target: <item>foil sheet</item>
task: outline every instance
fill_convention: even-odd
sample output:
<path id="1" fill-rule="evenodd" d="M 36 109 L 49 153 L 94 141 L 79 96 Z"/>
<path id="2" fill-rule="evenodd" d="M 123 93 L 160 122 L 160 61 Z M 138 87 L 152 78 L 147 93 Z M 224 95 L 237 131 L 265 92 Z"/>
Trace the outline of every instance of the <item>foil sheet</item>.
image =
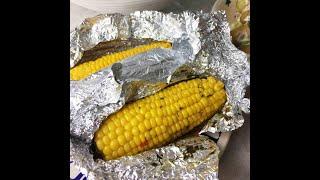
<path id="1" fill-rule="evenodd" d="M 73 68 L 81 59 L 85 51 L 89 50 L 101 42 L 119 39 L 127 40 L 134 39 L 143 41 L 145 38 L 162 41 L 169 41 L 173 44 L 173 49 L 156 49 L 126 59 L 96 73 L 81 81 L 70 81 L 70 122 L 71 140 L 79 140 L 76 147 L 73 143 L 71 152 L 75 152 L 72 156 L 73 160 L 81 164 L 82 170 L 92 174 L 92 179 L 97 179 L 99 174 L 104 177 L 114 178 L 126 172 L 126 167 L 130 166 L 139 161 L 139 157 L 146 160 L 152 157 L 137 155 L 132 157 L 116 160 L 118 171 L 106 171 L 100 168 L 99 163 L 106 167 L 110 165 L 111 161 L 105 162 L 92 161 L 92 156 L 89 152 L 89 146 L 92 140 L 94 133 L 105 118 L 118 110 L 126 103 L 139 99 L 154 93 L 173 83 L 194 77 L 212 75 L 224 82 L 228 99 L 221 112 L 212 117 L 199 133 L 209 132 L 213 133 L 231 131 L 242 126 L 244 122 L 242 112 L 250 113 L 250 100 L 244 97 L 246 88 L 250 83 L 250 68 L 245 53 L 239 50 L 231 43 L 230 30 L 224 12 L 205 13 L 201 12 L 184 12 L 179 14 L 167 13 L 169 14 L 153 11 L 138 11 L 129 15 L 111 14 L 100 15 L 86 20 L 71 33 L 70 46 L 70 64 Z M 145 167 L 140 163 L 139 168 L 133 168 L 133 179 L 167 179 L 159 164 L 153 174 L 162 174 L 155 177 L 151 177 L 138 170 Z M 186 179 L 184 175 L 189 173 L 187 168 L 188 163 L 171 164 L 177 174 L 181 175 L 181 179 Z M 212 173 L 203 179 L 216 179 L 217 169 Z M 203 138 L 198 135 L 193 138 Z M 211 157 L 217 162 L 217 157 Z M 191 179 L 196 176 L 189 175 Z M 87 160 L 80 163 L 83 159 Z"/>
<path id="2" fill-rule="evenodd" d="M 133 157 L 129 156 L 121 158 L 117 160 L 104 161 L 99 159 L 95 161 L 87 149 L 88 145 L 77 139 L 71 139 L 70 144 L 71 149 L 70 154 L 71 159 L 76 159 L 76 161 L 72 161 L 71 163 L 75 169 L 84 173 L 88 180 L 101 180 L 112 179 L 116 180 L 121 179 L 131 179 L 135 180 L 146 179 L 150 180 L 155 179 L 197 179 L 218 180 L 218 161 L 219 149 L 214 142 L 205 136 L 199 137 L 188 137 L 177 141 L 164 147 L 143 152 Z"/>

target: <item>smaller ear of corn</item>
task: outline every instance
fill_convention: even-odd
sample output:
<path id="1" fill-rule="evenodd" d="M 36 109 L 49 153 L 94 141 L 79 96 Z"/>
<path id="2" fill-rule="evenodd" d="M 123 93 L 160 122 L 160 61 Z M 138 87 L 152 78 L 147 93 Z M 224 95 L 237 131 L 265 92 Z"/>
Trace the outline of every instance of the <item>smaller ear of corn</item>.
<path id="1" fill-rule="evenodd" d="M 126 105 L 116 113 L 111 115 L 104 121 L 95 134 L 94 140 L 97 148 L 104 156 L 106 160 L 118 158 L 125 155 L 133 155 L 143 151 L 162 146 L 188 132 L 215 114 L 222 106 L 226 100 L 226 95 L 223 83 L 212 77 L 202 79 L 195 79 L 179 83 L 169 87 L 155 94 Z"/>
<path id="2" fill-rule="evenodd" d="M 117 62 L 129 57 L 142 53 L 146 52 L 152 49 L 159 48 L 171 48 L 171 43 L 167 42 L 152 42 L 152 43 L 145 45 L 141 45 L 130 49 L 115 53 L 103 56 L 93 61 L 89 61 L 79 65 L 75 67 L 70 70 L 70 74 L 71 80 L 80 80 L 85 78 L 92 74 L 101 70 Z"/>

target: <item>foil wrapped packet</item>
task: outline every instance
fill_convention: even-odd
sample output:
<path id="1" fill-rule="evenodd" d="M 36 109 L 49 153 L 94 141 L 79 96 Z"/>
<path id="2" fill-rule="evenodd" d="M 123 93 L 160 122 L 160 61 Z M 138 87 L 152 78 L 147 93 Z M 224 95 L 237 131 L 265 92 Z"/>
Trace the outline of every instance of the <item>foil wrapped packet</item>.
<path id="1" fill-rule="evenodd" d="M 90 146 L 95 132 L 104 119 L 121 108 L 126 103 L 151 95 L 173 83 L 195 77 L 211 75 L 220 79 L 225 85 L 227 96 L 227 102 L 222 111 L 213 116 L 199 133 L 209 132 L 213 133 L 231 131 L 242 126 L 244 122 L 242 112 L 249 112 L 250 100 L 244 97 L 246 88 L 250 83 L 250 67 L 244 52 L 237 49 L 231 42 L 230 31 L 224 12 L 205 13 L 201 12 L 185 12 L 177 14 L 152 11 L 137 11 L 129 15 L 113 14 L 105 14 L 86 19 L 81 25 L 71 32 L 70 47 L 70 62 L 71 68 L 75 66 L 85 58 L 85 53 L 102 43 L 116 40 L 133 41 L 142 43 L 148 39 L 173 43 L 171 49 L 155 49 L 126 59 L 89 76 L 81 81 L 70 81 L 70 101 L 71 161 L 73 165 L 90 179 L 217 179 L 218 167 L 218 149 L 213 141 L 197 134 L 187 138 L 179 140 L 167 146 L 149 151 L 136 155 L 109 161 L 95 160 L 90 152 Z M 190 152 L 187 147 L 196 147 Z M 92 57 L 98 55 L 93 53 Z M 158 156 L 162 157 L 160 161 Z"/>

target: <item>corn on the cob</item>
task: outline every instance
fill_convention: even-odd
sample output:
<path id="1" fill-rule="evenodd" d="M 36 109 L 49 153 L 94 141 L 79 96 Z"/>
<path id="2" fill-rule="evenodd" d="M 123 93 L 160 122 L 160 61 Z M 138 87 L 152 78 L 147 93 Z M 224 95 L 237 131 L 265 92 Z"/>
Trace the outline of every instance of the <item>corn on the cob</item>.
<path id="1" fill-rule="evenodd" d="M 83 79 L 92 74 L 99 71 L 106 67 L 110 66 L 110 65 L 119 61 L 126 58 L 136 55 L 140 53 L 146 52 L 152 49 L 159 48 L 169 48 L 171 47 L 171 43 L 167 42 L 152 42 L 152 43 L 145 45 L 141 45 L 130 49 L 115 53 L 103 56 L 93 61 L 89 61 L 79 65 L 75 67 L 70 70 L 70 74 L 71 80 L 79 80 Z"/>
<path id="2" fill-rule="evenodd" d="M 223 83 L 212 77 L 208 77 L 204 79 L 195 79 L 179 83 L 169 87 L 153 95 L 126 105 L 116 113 L 111 115 L 104 121 L 95 134 L 94 141 L 99 152 L 101 152 L 106 160 L 114 159 L 126 155 L 133 155 L 143 151 L 163 145 L 184 134 L 214 115 L 214 113 L 226 102 L 226 95 Z"/>

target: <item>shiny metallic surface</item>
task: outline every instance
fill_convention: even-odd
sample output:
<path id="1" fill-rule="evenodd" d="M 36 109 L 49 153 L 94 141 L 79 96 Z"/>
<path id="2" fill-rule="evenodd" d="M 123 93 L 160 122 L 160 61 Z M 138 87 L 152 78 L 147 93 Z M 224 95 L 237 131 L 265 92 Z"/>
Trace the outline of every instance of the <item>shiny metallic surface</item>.
<path id="1" fill-rule="evenodd" d="M 104 161 L 99 159 L 98 160 L 94 160 L 88 149 L 88 145 L 77 139 L 71 139 L 70 146 L 70 155 L 72 163 L 72 167 L 76 170 L 80 171 L 85 174 L 89 180 L 130 179 L 137 180 L 148 179 L 199 179 L 218 180 L 218 175 L 219 149 L 213 141 L 204 136 L 191 136 L 177 141 L 166 146 L 141 153 L 134 156 L 128 156 L 115 160 Z"/>
<path id="2" fill-rule="evenodd" d="M 212 146 L 216 147 L 213 141 L 205 140 L 199 135 L 193 137 L 191 146 L 198 144 L 203 149 L 196 149 L 192 154 L 192 160 L 182 158 L 182 151 L 169 145 L 158 149 L 148 151 L 131 157 L 125 157 L 112 161 L 94 161 L 89 151 L 89 147 L 95 132 L 104 119 L 121 108 L 124 104 L 144 97 L 153 94 L 171 84 L 182 80 L 186 80 L 197 76 L 201 77 L 210 75 L 218 77 L 225 84 L 228 100 L 222 110 L 211 118 L 200 133 L 208 132 L 213 133 L 231 131 L 240 127 L 244 123 L 242 112 L 250 112 L 250 100 L 244 97 L 245 89 L 250 83 L 250 67 L 245 54 L 234 47 L 231 42 L 230 31 L 224 12 L 205 13 L 201 12 L 185 12 L 177 14 L 152 11 L 133 12 L 129 15 L 112 14 L 102 15 L 88 19 L 71 33 L 70 48 L 70 61 L 71 67 L 76 66 L 84 52 L 92 48 L 101 42 L 119 39 L 140 39 L 149 38 L 161 41 L 169 41 L 173 44 L 173 49 L 157 49 L 128 58 L 102 70 L 80 81 L 70 81 L 70 87 L 71 151 L 71 159 L 81 171 L 87 173 L 89 179 L 174 179 L 217 179 L 218 168 L 211 169 L 205 163 L 209 155 L 211 164 L 218 161 L 218 156 L 211 156 L 207 153 L 212 151 Z M 161 153 L 168 159 L 165 161 L 160 161 L 154 158 Z M 161 163 L 151 167 L 147 165 L 156 160 Z M 199 167 L 198 171 L 191 171 L 192 167 Z M 163 153 L 159 149 L 166 149 Z M 211 146 L 205 143 L 210 141 Z"/>

